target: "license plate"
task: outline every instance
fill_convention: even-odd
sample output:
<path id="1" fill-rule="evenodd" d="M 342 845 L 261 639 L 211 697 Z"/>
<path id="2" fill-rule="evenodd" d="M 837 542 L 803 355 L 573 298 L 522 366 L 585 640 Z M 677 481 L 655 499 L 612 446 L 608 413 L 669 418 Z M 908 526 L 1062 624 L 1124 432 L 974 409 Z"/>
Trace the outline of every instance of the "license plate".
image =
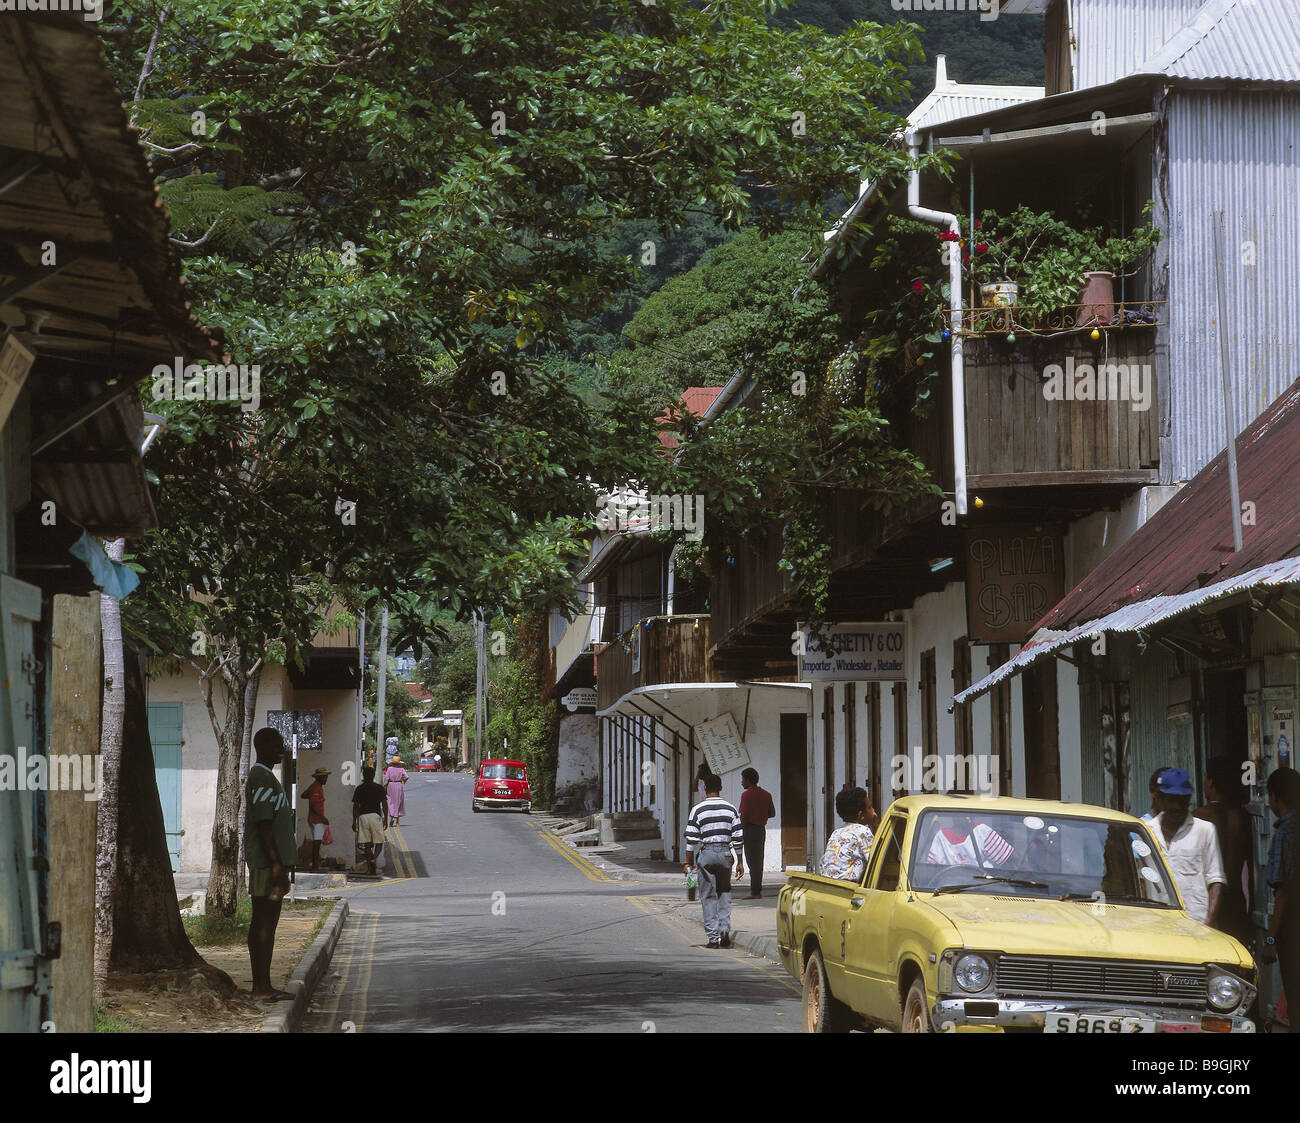
<path id="1" fill-rule="evenodd" d="M 1155 1033 L 1155 1021 L 1129 1016 L 1109 1016 L 1061 1014 L 1052 1014 L 1045 1017 L 1044 1032 L 1053 1033 L 1089 1033 L 1096 1034 L 1143 1033 Z"/>
<path id="2" fill-rule="evenodd" d="M 496 789 L 494 794 L 498 796 L 508 796 L 512 793 L 507 789 Z"/>

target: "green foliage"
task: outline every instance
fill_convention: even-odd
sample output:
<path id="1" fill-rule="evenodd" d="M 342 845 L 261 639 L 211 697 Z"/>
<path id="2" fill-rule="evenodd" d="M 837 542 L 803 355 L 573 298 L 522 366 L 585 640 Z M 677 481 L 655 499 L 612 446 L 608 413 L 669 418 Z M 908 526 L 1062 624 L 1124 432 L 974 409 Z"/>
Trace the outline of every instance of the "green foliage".
<path id="1" fill-rule="evenodd" d="M 632 250 L 646 230 L 686 238 L 687 257 L 716 236 L 717 225 L 772 230 L 818 212 L 829 191 L 849 192 L 860 176 L 901 169 L 906 159 L 886 142 L 900 122 L 877 107 L 899 97 L 902 60 L 916 55 L 908 30 L 853 28 L 834 40 L 811 28 L 769 29 L 761 0 L 702 7 L 682 0 L 599 0 L 579 8 L 553 0 L 486 6 L 467 0 L 381 0 L 347 5 L 124 1 L 104 45 L 122 90 L 135 90 L 155 31 L 158 39 L 143 99 L 129 104 L 177 223 L 198 315 L 224 328 L 234 361 L 261 366 L 262 408 L 247 414 L 228 404 L 152 402 L 169 427 L 149 455 L 160 482 L 162 529 L 143 541 L 136 560 L 146 575 L 132 627 L 164 650 L 185 651 L 196 630 L 224 636 L 245 667 L 274 641 L 291 661 L 317 624 L 327 585 L 354 605 L 384 598 L 394 607 L 394 647 L 422 640 L 437 613 L 546 604 L 563 598 L 572 564 L 581 554 L 593 479 L 628 479 L 653 443 L 653 426 L 616 399 L 598 413 L 587 407 L 604 393 L 573 364 L 574 338 L 600 353 L 615 322 L 600 319 L 650 273 Z M 202 608 L 188 603 L 188 591 L 208 587 L 214 599 Z M 339 519 L 339 500 L 356 503 L 355 526 Z M 791 127 L 795 110 L 806 113 L 806 134 Z"/>
<path id="2" fill-rule="evenodd" d="M 1049 212 L 1035 212 L 1023 205 L 1004 216 L 991 211 L 983 212 L 969 252 L 975 285 L 1004 280 L 1019 282 L 1018 304 L 1045 314 L 1077 302 L 1086 271 L 1110 271 L 1118 276 L 1128 273 L 1159 242 L 1162 233 L 1149 222 L 1152 206 L 1149 202 L 1143 212 L 1143 223 L 1125 237 L 1110 235 L 1100 226 L 1080 227 Z"/>
<path id="3" fill-rule="evenodd" d="M 706 496 L 704 546 L 686 549 L 686 564 L 700 570 L 755 527 L 782 527 L 782 567 L 790 572 L 797 588 L 796 609 L 810 621 L 821 620 L 828 591 L 828 500 L 836 491 L 855 490 L 869 507 L 885 516 L 927 488 L 925 469 L 894 441 L 877 393 L 867 385 L 881 356 L 869 351 L 870 337 L 846 342 L 829 293 L 807 279 L 809 236 L 794 232 L 767 239 L 752 230 L 708 254 L 690 274 L 673 280 L 645 303 L 624 334 L 634 345 L 611 362 L 611 382 L 641 383 L 647 408 L 668 404 L 693 380 L 717 386 L 741 370 L 756 386 L 745 406 L 724 413 L 702 429 L 689 417 L 682 426 L 687 438 L 675 462 L 658 457 L 642 471 L 647 488 L 665 493 L 698 493 Z M 915 379 L 904 394 L 910 407 L 916 392 Z"/>
<path id="4" fill-rule="evenodd" d="M 1039 16 L 1002 16 L 996 20 L 982 21 L 972 12 L 895 12 L 889 0 L 795 0 L 770 18 L 778 27 L 807 22 L 835 35 L 855 21 L 868 20 L 883 24 L 911 23 L 917 30 L 925 61 L 908 65 L 905 75 L 913 91 L 909 98 L 891 107 L 904 112 L 933 87 L 935 55 L 946 54 L 949 77 L 960 82 L 1024 85 L 1043 84 L 1043 18 Z"/>

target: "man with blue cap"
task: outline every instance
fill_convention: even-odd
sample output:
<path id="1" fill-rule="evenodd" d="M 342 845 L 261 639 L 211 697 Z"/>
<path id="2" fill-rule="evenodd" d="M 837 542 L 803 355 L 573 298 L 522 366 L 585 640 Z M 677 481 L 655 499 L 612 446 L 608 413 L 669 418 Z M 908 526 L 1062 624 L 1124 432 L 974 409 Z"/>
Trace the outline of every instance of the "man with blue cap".
<path id="1" fill-rule="evenodd" d="M 1160 813 L 1153 821 L 1154 832 L 1164 850 L 1189 916 L 1212 927 L 1216 922 L 1226 878 L 1224 874 L 1217 835 L 1212 823 L 1190 816 L 1189 811 L 1193 788 L 1188 773 L 1180 768 L 1168 768 L 1161 772 L 1157 783 L 1156 798 Z"/>

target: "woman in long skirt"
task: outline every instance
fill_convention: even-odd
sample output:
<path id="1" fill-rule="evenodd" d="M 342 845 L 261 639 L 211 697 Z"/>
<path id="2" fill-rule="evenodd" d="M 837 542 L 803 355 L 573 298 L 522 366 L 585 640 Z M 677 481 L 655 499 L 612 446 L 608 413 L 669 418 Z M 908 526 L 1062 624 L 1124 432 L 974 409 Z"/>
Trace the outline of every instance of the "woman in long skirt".
<path id="1" fill-rule="evenodd" d="M 408 775 L 404 768 L 400 759 L 394 759 L 385 772 L 385 780 L 389 813 L 393 826 L 400 826 L 400 819 L 405 813 L 404 786 L 408 779 Z"/>

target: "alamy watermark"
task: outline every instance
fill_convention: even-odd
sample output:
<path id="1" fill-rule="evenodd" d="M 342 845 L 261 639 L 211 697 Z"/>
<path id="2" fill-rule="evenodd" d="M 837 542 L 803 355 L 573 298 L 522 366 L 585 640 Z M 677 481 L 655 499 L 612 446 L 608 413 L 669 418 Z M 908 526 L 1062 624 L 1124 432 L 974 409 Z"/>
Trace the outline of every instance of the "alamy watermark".
<path id="1" fill-rule="evenodd" d="M 891 6 L 894 11 L 915 13 L 938 12 L 978 12 L 980 21 L 987 22 L 996 20 L 1000 13 L 1001 0 L 891 0 Z"/>
<path id="2" fill-rule="evenodd" d="M 1052 364 L 1044 368 L 1043 395 L 1047 401 L 1129 401 L 1134 412 L 1145 412 L 1151 408 L 1154 383 L 1151 364 L 1101 362 L 1097 364 L 1075 363 L 1074 357 L 1067 357 L 1064 365 Z"/>
<path id="3" fill-rule="evenodd" d="M 683 531 L 687 540 L 697 542 L 703 538 L 704 495 L 647 495 L 605 494 L 600 498 L 596 522 L 599 529 L 607 531 L 629 531 L 638 529 Z"/>
<path id="4" fill-rule="evenodd" d="M 172 365 L 160 364 L 153 368 L 153 401 L 239 401 L 242 412 L 256 411 L 260 404 L 260 366 L 243 364 L 185 364 L 178 356 Z"/>
<path id="5" fill-rule="evenodd" d="M 972 792 L 987 796 L 997 796 L 997 778 L 993 769 L 993 757 L 974 754 L 922 754 L 918 745 L 912 754 L 897 754 L 892 757 L 890 767 L 893 790 L 944 792 Z"/>
<path id="6" fill-rule="evenodd" d="M 82 12 L 84 22 L 98 22 L 102 20 L 103 12 L 103 0 L 0 0 L 0 12 Z"/>
<path id="7" fill-rule="evenodd" d="M 84 801 L 98 801 L 102 790 L 104 761 L 101 754 L 29 754 L 25 746 L 19 746 L 16 755 L 0 753 L 0 791 L 82 791 Z"/>

